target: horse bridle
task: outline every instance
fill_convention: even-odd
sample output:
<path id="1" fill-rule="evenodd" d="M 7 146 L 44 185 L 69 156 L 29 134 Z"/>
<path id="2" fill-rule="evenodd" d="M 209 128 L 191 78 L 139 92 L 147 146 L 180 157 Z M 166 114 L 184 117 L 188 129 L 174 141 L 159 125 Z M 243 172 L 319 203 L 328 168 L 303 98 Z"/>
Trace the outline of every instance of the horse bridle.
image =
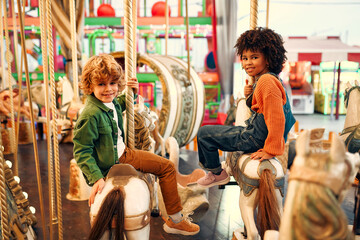
<path id="1" fill-rule="evenodd" d="M 360 90 L 360 86 L 356 86 L 358 85 L 354 86 L 348 89 L 345 89 L 344 100 L 346 109 L 348 106 L 348 104 L 350 93 L 352 90 L 357 89 L 359 92 Z"/>
<path id="2" fill-rule="evenodd" d="M 331 176 L 328 172 L 315 170 L 311 168 L 304 166 L 297 166 L 293 165 L 290 172 L 289 181 L 294 180 L 309 182 L 321 185 L 330 188 L 334 194 L 338 197 L 343 189 L 345 188 L 348 183 L 348 180 L 351 174 L 351 171 L 352 167 L 349 159 L 345 158 L 344 164 L 345 163 L 347 167 L 347 169 L 344 180 L 342 183 L 339 180 L 339 178 Z"/>

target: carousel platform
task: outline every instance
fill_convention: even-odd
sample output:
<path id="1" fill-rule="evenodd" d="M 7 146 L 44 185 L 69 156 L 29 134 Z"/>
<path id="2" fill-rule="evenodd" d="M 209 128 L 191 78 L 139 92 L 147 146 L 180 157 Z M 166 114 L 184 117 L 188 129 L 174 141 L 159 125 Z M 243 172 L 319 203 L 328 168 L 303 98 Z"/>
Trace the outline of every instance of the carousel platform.
<path id="1" fill-rule="evenodd" d="M 209 188 L 209 199 L 210 207 L 207 213 L 198 223 L 202 230 L 195 236 L 185 236 L 168 234 L 161 228 L 164 222 L 161 217 L 152 217 L 150 239 L 154 240 L 161 239 L 173 240 L 184 239 L 218 240 L 231 239 L 233 231 L 243 226 L 238 205 L 239 193 L 239 187 L 234 185 L 230 185 L 222 189 L 215 187 Z M 73 157 L 72 150 L 74 144 L 62 143 L 59 147 L 60 164 L 61 172 L 62 218 L 63 228 L 63 239 L 87 239 L 90 227 L 89 212 L 87 201 L 71 201 L 66 198 L 66 195 L 69 191 L 69 169 L 70 161 Z M 43 238 L 39 199 L 35 169 L 35 163 L 32 144 L 27 144 L 23 145 L 19 145 L 19 168 L 20 184 L 23 190 L 28 193 L 30 205 L 36 208 L 36 215 L 38 222 L 34 227 L 35 232 L 40 240 Z M 325 137 L 330 131 L 337 132 L 341 132 L 343 125 L 345 116 L 341 116 L 338 120 L 331 119 L 330 116 L 326 116 L 318 114 L 312 115 L 296 115 L 300 129 L 320 127 L 326 127 Z M 43 189 L 44 209 L 46 221 L 46 234 L 48 240 L 49 238 L 48 200 L 47 151 L 46 140 L 38 140 L 38 144 L 42 185 Z M 197 152 L 190 150 L 181 149 L 179 167 L 181 173 L 188 174 L 192 172 L 195 168 L 199 168 Z M 354 204 L 355 188 L 351 188 L 348 194 L 342 205 L 351 225 L 354 220 Z M 57 223 L 53 225 L 55 239 L 57 239 Z M 12 160 L 13 155 L 5 155 L 6 159 Z"/>

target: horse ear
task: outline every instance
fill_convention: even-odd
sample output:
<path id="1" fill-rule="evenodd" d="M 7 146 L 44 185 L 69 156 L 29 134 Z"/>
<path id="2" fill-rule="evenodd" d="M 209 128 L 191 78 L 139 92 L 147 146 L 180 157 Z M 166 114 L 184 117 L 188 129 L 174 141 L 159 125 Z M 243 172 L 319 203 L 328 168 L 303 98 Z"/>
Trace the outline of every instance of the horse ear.
<path id="1" fill-rule="evenodd" d="M 360 84 L 358 80 L 356 78 L 355 83 L 355 85 L 358 86 L 360 86 Z"/>
<path id="2" fill-rule="evenodd" d="M 138 105 L 139 111 L 142 111 L 144 108 L 144 100 L 142 96 L 140 95 L 138 95 L 139 100 L 139 104 Z"/>
<path id="3" fill-rule="evenodd" d="M 348 80 L 346 83 L 346 87 L 349 88 L 353 87 L 352 86 L 350 82 Z"/>
<path id="4" fill-rule="evenodd" d="M 309 153 L 310 149 L 310 132 L 309 130 L 305 130 L 301 132 L 296 141 L 296 151 L 297 155 L 302 156 L 304 156 Z"/>
<path id="5" fill-rule="evenodd" d="M 339 136 L 335 135 L 332 140 L 331 145 L 330 153 L 334 162 L 338 162 L 343 161 L 345 157 L 346 151 L 345 145 L 341 138 Z"/>

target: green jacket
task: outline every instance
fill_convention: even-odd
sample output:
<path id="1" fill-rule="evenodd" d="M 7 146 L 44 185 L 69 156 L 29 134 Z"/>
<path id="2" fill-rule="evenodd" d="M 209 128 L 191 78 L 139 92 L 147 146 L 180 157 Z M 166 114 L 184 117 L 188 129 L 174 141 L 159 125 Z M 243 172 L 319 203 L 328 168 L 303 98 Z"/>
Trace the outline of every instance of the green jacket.
<path id="1" fill-rule="evenodd" d="M 73 140 L 74 144 L 74 156 L 79 166 L 83 173 L 87 183 L 91 186 L 98 180 L 105 177 L 112 166 L 116 163 L 118 163 L 117 150 L 117 139 L 118 129 L 116 125 L 116 121 L 113 118 L 113 110 L 105 106 L 102 102 L 92 95 L 88 95 L 86 101 L 85 107 L 79 117 L 74 128 L 74 136 Z M 125 108 L 125 95 L 121 95 L 113 100 L 118 116 L 118 125 L 122 132 L 122 136 L 124 140 L 123 120 L 122 113 Z"/>

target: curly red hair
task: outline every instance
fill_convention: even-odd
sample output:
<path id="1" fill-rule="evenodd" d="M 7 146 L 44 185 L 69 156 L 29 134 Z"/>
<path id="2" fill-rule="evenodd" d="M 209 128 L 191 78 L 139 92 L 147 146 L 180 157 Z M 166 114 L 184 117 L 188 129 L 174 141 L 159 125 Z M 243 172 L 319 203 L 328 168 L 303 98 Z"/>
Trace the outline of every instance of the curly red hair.
<path id="1" fill-rule="evenodd" d="M 89 94 L 93 93 L 93 85 L 103 81 L 112 80 L 117 80 L 118 86 L 120 90 L 124 84 L 123 80 L 124 76 L 123 71 L 120 65 L 116 61 L 113 56 L 106 54 L 96 56 L 92 56 L 87 62 L 84 67 L 82 72 L 80 85 L 79 87 L 83 90 L 84 94 L 90 95 Z"/>

